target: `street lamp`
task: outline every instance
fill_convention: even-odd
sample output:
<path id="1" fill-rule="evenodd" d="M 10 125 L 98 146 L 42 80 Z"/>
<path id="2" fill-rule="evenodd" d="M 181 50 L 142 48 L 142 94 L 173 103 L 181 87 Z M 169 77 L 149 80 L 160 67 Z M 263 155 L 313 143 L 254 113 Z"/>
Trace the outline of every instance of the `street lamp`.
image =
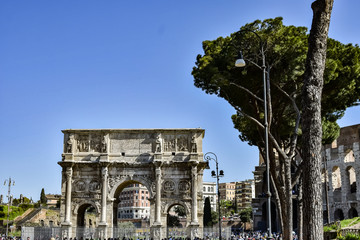
<path id="1" fill-rule="evenodd" d="M 267 191 L 266 195 L 267 197 L 267 208 L 268 212 L 267 212 L 268 234 L 268 238 L 272 239 L 271 228 L 271 202 L 270 179 L 270 174 L 269 170 L 270 170 L 269 158 L 268 135 L 268 124 L 267 103 L 267 99 L 268 87 L 266 77 L 266 65 L 264 49 L 264 43 L 262 39 L 255 31 L 249 30 L 244 30 L 254 34 L 259 38 L 260 42 L 260 50 L 262 58 L 262 64 L 261 68 L 263 73 L 263 83 L 264 105 L 264 124 L 265 146 L 265 155 L 266 169 Z M 238 58 L 235 63 L 236 68 L 237 67 L 244 67 L 246 64 L 243 58 L 241 50 Z"/>
<path id="2" fill-rule="evenodd" d="M 11 203 L 12 196 L 10 195 L 11 193 L 11 185 L 15 186 L 15 181 L 13 181 L 10 177 L 9 179 L 4 181 L 4 184 L 5 186 L 8 181 L 8 196 L 7 194 L 8 200 L 8 210 L 7 219 L 6 234 L 6 238 L 8 238 L 8 231 L 9 219 Z"/>
<path id="3" fill-rule="evenodd" d="M 219 179 L 220 177 L 224 177 L 224 171 L 222 170 L 220 170 L 220 174 L 218 168 L 218 163 L 216 154 L 212 153 L 213 152 L 209 152 L 204 155 L 204 159 L 207 161 L 213 160 L 216 164 L 216 173 L 213 169 L 211 172 L 211 175 L 212 177 L 217 179 L 217 191 L 218 199 L 217 197 L 218 203 L 218 209 L 219 233 L 219 240 L 223 239 L 222 238 L 221 233 L 222 232 L 221 227 L 221 219 L 220 200 L 220 196 L 219 183 Z"/>

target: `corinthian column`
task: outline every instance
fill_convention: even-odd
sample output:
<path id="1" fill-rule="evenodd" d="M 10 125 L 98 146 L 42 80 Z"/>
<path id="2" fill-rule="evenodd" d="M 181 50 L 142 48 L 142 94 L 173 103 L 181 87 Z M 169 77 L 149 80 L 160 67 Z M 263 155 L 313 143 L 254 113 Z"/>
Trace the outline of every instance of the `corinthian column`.
<path id="1" fill-rule="evenodd" d="M 106 223 L 106 219 L 107 201 L 107 185 L 108 173 L 108 169 L 107 167 L 103 167 L 102 170 L 102 188 L 101 205 L 101 223 L 104 224 Z"/>
<path id="2" fill-rule="evenodd" d="M 197 174 L 198 176 L 197 169 L 197 165 L 193 165 L 192 168 L 192 204 L 192 223 L 194 224 L 198 223 L 197 210 Z"/>
<path id="3" fill-rule="evenodd" d="M 157 162 L 155 171 L 156 175 L 156 194 L 155 211 L 155 224 L 161 224 L 161 164 Z"/>
<path id="4" fill-rule="evenodd" d="M 73 172 L 72 167 L 67 167 L 66 172 L 66 197 L 65 214 L 65 222 L 70 224 L 71 212 L 71 200 L 72 182 L 72 176 Z"/>

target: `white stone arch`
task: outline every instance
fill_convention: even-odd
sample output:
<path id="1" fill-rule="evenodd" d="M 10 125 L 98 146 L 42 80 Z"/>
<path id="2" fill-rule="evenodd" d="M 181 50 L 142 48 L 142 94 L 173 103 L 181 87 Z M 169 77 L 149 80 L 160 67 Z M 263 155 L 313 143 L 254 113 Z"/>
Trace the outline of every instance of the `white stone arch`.
<path id="1" fill-rule="evenodd" d="M 151 229 L 151 237 L 156 240 L 163 239 L 166 235 L 166 219 L 161 211 L 162 203 L 167 203 L 168 207 L 175 204 L 184 206 L 187 216 L 187 236 L 192 238 L 201 236 L 202 218 L 201 204 L 202 182 L 203 171 L 209 164 L 204 160 L 202 150 L 203 129 L 75 129 L 63 130 L 64 136 L 64 151 L 62 155 L 62 161 L 57 163 L 63 168 L 61 191 L 65 198 L 61 201 L 62 231 L 67 238 L 77 236 L 77 227 L 84 227 L 80 224 L 84 212 L 88 212 L 86 208 L 94 206 L 96 210 L 96 221 L 99 232 L 99 238 L 113 237 L 116 233 L 110 230 L 117 225 L 118 219 L 116 213 L 120 202 L 125 201 L 125 198 L 119 198 L 121 191 L 129 184 L 141 184 L 148 190 L 146 194 L 150 204 L 150 210 L 149 225 Z M 167 181 L 174 183 L 165 188 L 163 183 Z M 80 200 L 90 200 L 94 201 L 82 201 Z"/>
<path id="2" fill-rule="evenodd" d="M 340 190 L 342 186 L 341 176 L 341 172 L 340 167 L 336 166 L 335 165 L 332 169 L 332 184 L 333 190 Z"/>
<path id="3" fill-rule="evenodd" d="M 108 198 L 113 199 L 116 197 L 115 195 L 120 187 L 123 185 L 124 187 L 129 184 L 132 183 L 139 183 L 146 187 L 147 188 L 149 192 L 150 198 L 151 200 L 154 196 L 154 192 L 152 188 L 152 184 L 151 179 L 145 178 L 147 177 L 138 176 L 134 176 L 126 175 L 128 176 L 124 176 L 117 181 L 115 183 L 111 189 L 108 195 Z"/>

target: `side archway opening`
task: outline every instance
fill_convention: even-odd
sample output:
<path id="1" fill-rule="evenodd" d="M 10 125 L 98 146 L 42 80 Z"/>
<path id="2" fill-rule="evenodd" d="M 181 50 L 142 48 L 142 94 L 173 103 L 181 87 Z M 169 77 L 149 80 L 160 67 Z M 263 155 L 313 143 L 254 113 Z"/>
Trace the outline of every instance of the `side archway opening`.
<path id="1" fill-rule="evenodd" d="M 77 211 L 77 226 L 80 227 L 84 227 L 89 228 L 98 226 L 97 225 L 96 218 L 98 214 L 95 207 L 92 205 L 88 203 L 87 203 L 80 205 Z"/>

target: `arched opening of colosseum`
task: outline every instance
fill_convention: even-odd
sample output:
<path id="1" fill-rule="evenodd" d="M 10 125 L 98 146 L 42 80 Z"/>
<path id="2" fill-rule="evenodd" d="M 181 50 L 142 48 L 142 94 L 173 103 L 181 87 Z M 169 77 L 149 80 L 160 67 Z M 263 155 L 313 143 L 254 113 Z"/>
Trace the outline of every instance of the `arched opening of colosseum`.
<path id="1" fill-rule="evenodd" d="M 95 207 L 92 205 L 88 203 L 87 203 L 80 205 L 77 211 L 77 226 L 80 227 L 84 227 L 88 228 L 92 227 L 96 227 L 96 218 L 98 214 Z"/>
<path id="2" fill-rule="evenodd" d="M 119 224 L 126 222 L 131 222 L 135 227 L 139 228 L 143 227 L 144 228 L 150 226 L 150 213 L 151 209 L 150 196 L 150 192 L 146 186 L 137 181 L 131 180 L 123 183 L 119 185 L 114 195 L 113 212 L 113 226 L 119 226 Z"/>
<path id="3" fill-rule="evenodd" d="M 343 220 L 344 219 L 344 215 L 342 210 L 340 209 L 336 209 L 334 213 L 334 219 L 335 221 L 339 220 Z"/>
<path id="4" fill-rule="evenodd" d="M 346 170 L 349 185 L 349 189 L 350 193 L 356 193 L 356 176 L 355 169 L 351 166 L 349 166 Z"/>
<path id="5" fill-rule="evenodd" d="M 341 179 L 341 175 L 340 168 L 338 166 L 334 166 L 332 170 L 332 182 L 333 190 L 336 191 L 340 191 L 341 189 L 342 184 Z"/>
<path id="6" fill-rule="evenodd" d="M 176 203 L 168 208 L 167 213 L 166 221 L 167 223 L 167 236 L 168 238 L 173 237 L 180 237 L 186 234 L 186 228 L 189 223 L 188 222 L 187 215 L 190 214 L 190 213 L 187 214 L 187 211 L 185 206 L 181 204 Z"/>
<path id="7" fill-rule="evenodd" d="M 346 151 L 346 155 L 344 160 L 345 164 L 347 162 L 355 162 L 355 158 L 353 150 L 349 149 Z"/>
<path id="8" fill-rule="evenodd" d="M 358 217 L 358 213 L 356 209 L 353 207 L 352 206 L 349 210 L 348 215 L 349 219 L 353 218 Z"/>

